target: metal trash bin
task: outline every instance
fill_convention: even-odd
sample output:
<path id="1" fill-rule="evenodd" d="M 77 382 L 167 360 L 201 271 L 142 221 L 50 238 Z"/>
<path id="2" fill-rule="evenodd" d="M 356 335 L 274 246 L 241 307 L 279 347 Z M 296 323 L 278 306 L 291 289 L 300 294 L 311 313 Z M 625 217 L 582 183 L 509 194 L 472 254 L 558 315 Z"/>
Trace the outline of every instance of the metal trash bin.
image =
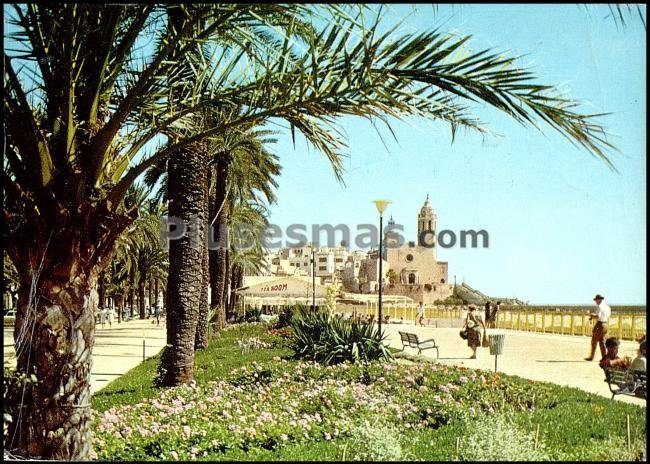
<path id="1" fill-rule="evenodd" d="M 490 335 L 488 336 L 490 352 L 491 355 L 499 355 L 503 353 L 504 344 L 505 340 L 505 334 L 498 334 L 494 335 Z"/>

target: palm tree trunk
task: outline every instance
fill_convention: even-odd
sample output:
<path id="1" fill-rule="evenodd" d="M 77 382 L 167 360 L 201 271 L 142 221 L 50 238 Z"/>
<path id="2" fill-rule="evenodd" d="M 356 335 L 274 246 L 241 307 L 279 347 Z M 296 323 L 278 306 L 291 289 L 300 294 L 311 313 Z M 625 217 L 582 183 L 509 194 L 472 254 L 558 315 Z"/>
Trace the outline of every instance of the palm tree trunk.
<path id="1" fill-rule="evenodd" d="M 135 272 L 134 267 L 131 267 L 129 273 L 129 289 L 128 302 L 129 306 L 130 316 L 132 319 L 134 316 L 135 294 Z"/>
<path id="2" fill-rule="evenodd" d="M 72 234 L 64 215 L 58 218 L 60 227 L 46 229 L 40 219 L 27 216 L 21 237 L 29 236 L 31 240 L 10 240 L 7 249 L 18 272 L 20 287 L 14 334 L 17 372 L 29 379 L 33 374 L 38 382 L 25 385 L 15 384 L 5 390 L 5 413 L 10 412 L 12 417 L 4 443 L 6 449 L 23 458 L 40 458 L 48 460 L 86 460 L 90 451 L 92 410 L 90 402 L 90 377 L 95 331 L 94 303 L 92 294 L 104 263 L 110 262 L 113 249 L 110 245 L 130 222 L 129 218 L 113 215 L 105 222 L 98 220 L 86 222 L 87 228 Z M 43 231 L 49 231 L 49 238 L 38 234 Z M 84 223 L 77 217 L 73 217 L 77 224 Z"/>
<path id="3" fill-rule="evenodd" d="M 106 307 L 106 296 L 105 279 L 105 275 L 103 271 L 99 276 L 98 283 L 98 302 L 99 308 L 103 308 Z"/>
<path id="4" fill-rule="evenodd" d="M 224 283 L 223 292 L 221 297 L 223 302 L 226 309 L 226 320 L 230 319 L 233 313 L 228 303 L 230 294 L 231 276 L 231 272 L 229 272 L 230 266 L 230 251 L 228 248 L 225 253 L 226 258 L 225 262 Z"/>
<path id="5" fill-rule="evenodd" d="M 210 286 L 212 290 L 212 298 L 210 304 L 217 331 L 225 327 L 227 301 L 224 297 L 226 290 L 226 286 L 228 271 L 227 261 L 228 241 L 228 229 L 229 203 L 226 199 L 228 171 L 233 157 L 228 153 L 222 153 L 217 157 L 214 195 L 210 205 L 211 218 L 216 218 L 213 228 L 216 241 L 219 245 L 216 249 L 210 250 L 209 264 L 210 280 Z"/>
<path id="6" fill-rule="evenodd" d="M 156 307 L 159 307 L 160 305 L 159 285 L 159 279 L 157 278 L 154 279 L 154 283 L 155 301 Z"/>
<path id="7" fill-rule="evenodd" d="M 88 295 L 90 291 L 89 281 L 80 282 L 64 291 L 50 294 L 48 300 L 29 301 L 29 290 L 32 282 L 22 280 L 19 300 L 20 310 L 14 329 L 14 340 L 22 340 L 20 333 L 31 333 L 29 339 L 16 347 L 18 371 L 37 375 L 38 385 L 21 391 L 8 392 L 7 403 L 17 408 L 22 404 L 20 415 L 14 413 L 5 444 L 11 449 L 17 449 L 31 457 L 46 457 L 50 459 L 82 459 L 88 454 L 90 447 L 90 427 L 91 417 L 89 376 L 92 362 L 92 350 L 94 339 L 95 319 Z M 43 276 L 42 285 L 48 285 L 47 276 Z"/>
<path id="8" fill-rule="evenodd" d="M 152 292 L 152 288 L 153 282 L 152 284 L 152 279 L 148 279 L 147 285 L 148 287 L 148 302 L 149 300 L 148 316 L 151 312 L 151 311 L 150 307 L 154 305 L 153 295 Z"/>
<path id="9" fill-rule="evenodd" d="M 232 268 L 230 300 L 230 311 L 232 312 L 238 302 L 239 296 L 234 290 L 241 287 L 243 283 L 243 269 L 238 265 L 234 265 Z"/>
<path id="10" fill-rule="evenodd" d="M 119 298 L 119 302 L 118 319 L 118 323 L 121 323 L 122 321 L 122 317 L 125 301 L 124 296 L 122 293 Z"/>
<path id="11" fill-rule="evenodd" d="M 193 144 L 184 150 L 171 154 L 168 165 L 168 183 L 169 215 L 186 221 L 188 233 L 182 238 L 169 242 L 169 273 L 167 285 L 167 312 L 166 325 L 168 337 L 168 345 L 162 354 L 162 383 L 168 387 L 187 383 L 193 380 L 194 364 L 194 347 L 203 279 L 203 253 L 206 246 L 207 192 L 207 152 L 201 144 Z"/>
<path id="12" fill-rule="evenodd" d="M 198 318 L 195 339 L 195 349 L 202 349 L 208 347 L 208 327 L 209 323 L 208 318 L 210 307 L 208 299 L 209 279 L 209 265 L 208 267 L 209 255 L 207 246 L 203 246 L 202 267 L 202 283 L 200 293 L 199 313 Z"/>
<path id="13" fill-rule="evenodd" d="M 141 274 L 138 283 L 138 295 L 139 315 L 140 319 L 145 319 L 147 315 L 146 313 L 145 300 L 145 291 L 146 277 L 146 273 L 141 270 Z"/>
<path id="14" fill-rule="evenodd" d="M 202 261 L 202 282 L 200 292 L 200 299 L 199 310 L 195 340 L 195 349 L 199 349 L 206 348 L 208 344 L 208 334 L 210 303 L 209 295 L 210 285 L 209 258 L 209 251 L 206 245 L 203 250 Z M 208 170 L 206 184 L 206 205 L 208 213 L 206 227 L 206 233 L 210 234 L 210 224 L 212 219 L 212 215 L 210 201 L 210 192 L 211 170 Z"/>

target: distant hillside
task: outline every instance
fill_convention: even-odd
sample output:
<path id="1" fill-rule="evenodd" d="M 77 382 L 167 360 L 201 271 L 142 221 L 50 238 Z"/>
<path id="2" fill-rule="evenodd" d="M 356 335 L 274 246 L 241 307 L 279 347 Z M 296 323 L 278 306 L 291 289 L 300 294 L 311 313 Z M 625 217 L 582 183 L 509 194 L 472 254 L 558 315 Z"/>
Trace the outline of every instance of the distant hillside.
<path id="1" fill-rule="evenodd" d="M 495 303 L 499 300 L 503 306 L 525 306 L 526 303 L 516 298 L 495 297 L 487 295 L 473 288 L 466 283 L 464 283 L 455 286 L 453 298 L 456 300 L 462 300 L 464 304 L 484 305 L 488 301 Z"/>

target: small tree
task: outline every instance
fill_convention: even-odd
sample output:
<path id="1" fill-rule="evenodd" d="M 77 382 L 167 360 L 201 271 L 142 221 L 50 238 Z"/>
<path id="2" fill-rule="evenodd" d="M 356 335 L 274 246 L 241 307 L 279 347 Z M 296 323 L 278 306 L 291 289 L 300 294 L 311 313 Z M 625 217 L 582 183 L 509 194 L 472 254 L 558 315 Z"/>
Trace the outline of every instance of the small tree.
<path id="1" fill-rule="evenodd" d="M 334 274 L 333 280 L 331 284 L 327 286 L 326 291 L 326 306 L 329 312 L 330 316 L 336 309 L 336 300 L 340 294 L 341 286 L 337 276 Z"/>
<path id="2" fill-rule="evenodd" d="M 393 269 L 389 269 L 386 275 L 391 285 L 395 285 L 397 282 L 398 278 L 397 274 Z"/>

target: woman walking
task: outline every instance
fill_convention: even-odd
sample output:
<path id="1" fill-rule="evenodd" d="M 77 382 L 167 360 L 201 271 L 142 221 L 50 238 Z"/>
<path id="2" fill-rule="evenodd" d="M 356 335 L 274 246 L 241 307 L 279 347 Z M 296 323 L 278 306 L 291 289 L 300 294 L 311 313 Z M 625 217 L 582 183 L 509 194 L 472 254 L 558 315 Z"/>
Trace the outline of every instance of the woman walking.
<path id="1" fill-rule="evenodd" d="M 476 359 L 476 348 L 481 345 L 481 326 L 484 332 L 486 328 L 484 322 L 480 315 L 476 313 L 476 307 L 473 305 L 469 305 L 468 311 L 464 327 L 467 332 L 467 339 L 468 345 L 472 350 L 473 352 L 469 359 Z"/>
<path id="2" fill-rule="evenodd" d="M 417 312 L 416 325 L 424 326 L 423 325 L 424 313 L 424 309 L 423 302 L 420 302 L 418 308 Z"/>

